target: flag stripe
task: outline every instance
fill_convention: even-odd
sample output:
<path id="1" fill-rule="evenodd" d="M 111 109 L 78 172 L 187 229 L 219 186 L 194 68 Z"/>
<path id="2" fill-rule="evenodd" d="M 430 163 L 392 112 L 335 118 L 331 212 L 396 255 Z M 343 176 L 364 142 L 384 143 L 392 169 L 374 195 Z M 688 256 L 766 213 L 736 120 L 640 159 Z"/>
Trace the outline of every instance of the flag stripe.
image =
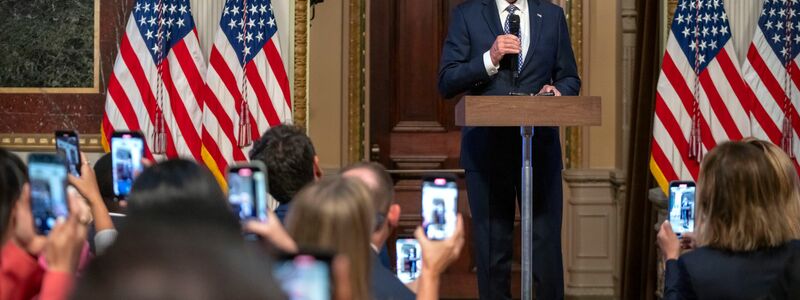
<path id="1" fill-rule="evenodd" d="M 758 75 L 761 81 L 766 87 L 768 91 L 779 108 L 783 108 L 782 102 L 785 96 L 784 90 L 772 73 L 767 67 L 761 56 L 757 52 L 754 45 L 751 45 L 750 50 L 748 53 L 748 59 L 753 69 Z M 792 116 L 791 114 L 793 128 L 796 133 L 800 133 L 800 117 L 792 104 Z"/>
<path id="2" fill-rule="evenodd" d="M 675 173 L 669 160 L 664 153 L 661 148 L 656 141 L 653 141 L 652 146 L 652 156 L 654 160 L 659 167 L 659 169 L 665 178 L 669 181 L 675 180 L 680 177 Z M 661 166 L 670 166 L 668 167 L 663 167 Z"/>
<path id="3" fill-rule="evenodd" d="M 289 85 L 289 81 L 286 73 L 284 65 L 279 52 L 273 40 L 266 43 L 264 48 L 267 59 L 271 68 L 272 72 L 276 78 L 277 83 L 278 82 L 282 92 L 286 103 L 288 107 L 292 107 L 290 93 Z M 274 39 L 278 37 L 272 38 Z"/>
<path id="4" fill-rule="evenodd" d="M 183 75 L 186 76 L 187 81 L 187 85 L 190 89 L 194 97 L 195 103 L 198 107 L 202 107 L 202 102 L 200 101 L 204 84 L 204 80 L 196 64 L 192 63 L 192 58 L 189 50 L 183 40 L 174 46 L 173 53 L 177 58 L 178 63 L 183 71 Z"/>
<path id="5" fill-rule="evenodd" d="M 179 93 L 172 79 L 170 68 L 170 60 L 164 60 L 163 75 L 163 82 L 169 95 L 170 106 L 172 115 L 175 119 L 179 131 L 167 131 L 181 136 L 186 143 L 189 151 L 195 160 L 201 161 L 200 149 L 201 143 L 197 130 L 193 125 L 194 121 L 190 118 Z M 170 156 L 177 156 L 177 153 L 169 153 Z M 165 118 L 167 117 L 165 112 Z"/>
<path id="6" fill-rule="evenodd" d="M 679 151 L 684 164 L 688 169 L 692 177 L 696 178 L 698 171 L 695 165 L 691 163 L 691 160 L 688 156 L 689 143 L 684 137 L 680 127 L 674 117 L 670 112 L 663 98 L 657 92 L 656 99 L 655 115 L 666 130 L 675 146 Z M 682 151 L 679 149 L 687 149 L 686 151 Z"/>
<path id="7" fill-rule="evenodd" d="M 753 92 L 750 88 L 744 81 L 740 73 L 740 71 L 730 58 L 725 48 L 718 54 L 717 59 L 721 69 L 745 112 L 745 113 L 749 114 L 755 96 Z"/>
<path id="8" fill-rule="evenodd" d="M 207 98 L 205 102 L 206 107 L 211 116 L 216 120 L 218 127 L 214 129 L 222 131 L 228 138 L 232 147 L 236 148 L 237 141 L 233 134 L 234 134 L 234 126 L 232 122 L 227 116 L 219 101 L 211 90 L 207 90 Z M 241 150 L 234 150 L 230 152 L 234 157 L 235 160 L 246 160 L 244 155 Z M 209 153 L 213 151 L 209 149 Z M 207 149 L 212 147 L 207 146 Z"/>
<path id="9" fill-rule="evenodd" d="M 672 86 L 675 91 L 678 95 L 683 104 L 682 106 L 686 111 L 689 116 L 691 116 L 694 99 L 693 94 L 682 78 L 677 67 L 674 63 L 671 57 L 667 52 L 664 57 L 662 65 L 662 69 L 663 73 Z M 701 114 L 699 117 L 702 141 L 706 148 L 710 149 L 714 147 L 715 145 L 714 139 L 705 117 Z"/>
<path id="10" fill-rule="evenodd" d="M 700 74 L 699 79 L 701 85 L 702 85 L 707 97 L 708 97 L 710 106 L 713 110 L 717 119 L 726 133 L 728 139 L 733 139 L 737 140 L 742 138 L 742 135 L 731 116 L 724 102 L 716 88 L 716 86 L 712 80 L 707 68 L 706 71 Z"/>
<path id="11" fill-rule="evenodd" d="M 214 140 L 210 135 L 206 129 L 202 131 L 205 148 L 211 156 L 215 163 L 218 170 L 223 171 L 227 168 L 226 161 L 223 156 Z"/>
<path id="12" fill-rule="evenodd" d="M 281 122 L 274 107 L 272 105 L 269 94 L 268 94 L 263 82 L 259 77 L 255 62 L 251 62 L 246 67 L 246 75 L 249 83 L 253 89 L 253 91 L 256 95 L 257 102 L 260 106 L 261 110 L 269 124 L 269 126 L 275 126 L 280 125 Z"/>

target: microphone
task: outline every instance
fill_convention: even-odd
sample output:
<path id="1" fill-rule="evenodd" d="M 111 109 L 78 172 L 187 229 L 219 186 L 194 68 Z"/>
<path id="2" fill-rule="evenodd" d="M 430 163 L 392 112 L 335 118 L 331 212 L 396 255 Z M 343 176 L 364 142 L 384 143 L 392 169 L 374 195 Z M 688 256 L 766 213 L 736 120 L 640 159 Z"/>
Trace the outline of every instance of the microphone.
<path id="1" fill-rule="evenodd" d="M 509 33 L 518 37 L 520 36 L 520 16 L 516 14 L 511 14 L 508 16 L 509 20 Z M 514 54 L 509 56 L 511 60 L 511 66 L 513 74 L 513 81 L 514 87 L 518 87 L 519 71 L 519 56 L 521 54 Z"/>

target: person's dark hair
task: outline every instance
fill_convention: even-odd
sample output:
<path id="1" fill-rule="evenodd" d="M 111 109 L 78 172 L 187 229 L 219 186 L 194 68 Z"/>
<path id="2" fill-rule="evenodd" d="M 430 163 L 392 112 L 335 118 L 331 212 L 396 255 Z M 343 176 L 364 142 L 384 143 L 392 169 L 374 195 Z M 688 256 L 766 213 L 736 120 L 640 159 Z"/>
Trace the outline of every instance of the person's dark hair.
<path id="1" fill-rule="evenodd" d="M 95 163 L 93 167 L 95 173 L 96 179 L 101 195 L 106 206 L 110 212 L 121 212 L 122 210 L 117 201 L 115 201 L 115 197 L 113 185 L 112 157 L 110 152 L 101 156 Z"/>
<path id="2" fill-rule="evenodd" d="M 155 222 L 136 226 L 127 226 L 123 228 L 115 244 L 103 255 L 95 259 L 78 282 L 72 299 L 262 299 L 278 300 L 285 299 L 271 273 L 270 259 L 259 252 L 249 251 L 240 235 L 208 224 L 174 222 L 167 224 Z"/>
<path id="3" fill-rule="evenodd" d="M 11 217 L 11 213 L 21 193 L 23 184 L 27 182 L 27 168 L 20 158 L 16 155 L 0 147 L 0 239 L 4 236 L 10 222 Z"/>
<path id="4" fill-rule="evenodd" d="M 288 203 L 298 191 L 315 180 L 314 168 L 315 150 L 310 139 L 301 128 L 290 125 L 280 125 L 267 130 L 254 145 L 250 152 L 250 159 L 262 161 L 268 169 L 268 177 L 269 193 L 280 203 Z"/>
<path id="5" fill-rule="evenodd" d="M 128 200 L 128 215 L 131 223 L 141 219 L 174 220 L 178 221 L 182 220 L 211 222 L 227 226 L 238 231 L 239 226 L 238 221 L 231 211 L 224 194 L 210 171 L 192 161 L 181 159 L 172 159 L 157 164 L 141 173 L 134 182 Z"/>

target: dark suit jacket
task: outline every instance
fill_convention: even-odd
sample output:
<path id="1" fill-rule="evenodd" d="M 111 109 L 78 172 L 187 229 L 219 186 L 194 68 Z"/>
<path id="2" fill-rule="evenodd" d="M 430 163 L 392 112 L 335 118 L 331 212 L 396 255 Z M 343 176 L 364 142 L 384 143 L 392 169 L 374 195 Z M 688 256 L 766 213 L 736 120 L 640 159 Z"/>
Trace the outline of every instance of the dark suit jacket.
<path id="1" fill-rule="evenodd" d="M 382 265 L 376 252 L 371 251 L 371 287 L 374 299 L 379 300 L 412 300 L 416 298 L 416 295 L 409 289 L 388 269 Z"/>
<path id="2" fill-rule="evenodd" d="M 276 208 L 274 212 L 279 219 L 281 223 L 285 225 L 285 220 L 288 215 L 289 211 L 291 207 L 290 203 L 281 203 L 283 204 L 279 204 Z"/>
<path id="3" fill-rule="evenodd" d="M 558 6 L 542 0 L 527 0 L 530 19 L 530 42 L 519 79 L 519 87 L 515 88 L 512 81 L 512 70 L 509 63 L 511 57 L 505 57 L 498 74 L 489 77 L 484 66 L 483 54 L 491 48 L 497 36 L 504 34 L 495 0 L 469 0 L 456 7 L 452 13 L 448 35 L 444 44 L 439 76 L 439 91 L 446 99 L 465 92 L 470 95 L 507 95 L 511 92 L 536 93 L 546 84 L 554 85 L 563 95 L 577 95 L 581 87 L 563 10 Z M 487 170 L 493 167 L 519 167 L 520 137 L 518 128 L 464 127 L 462 133 L 461 165 L 468 170 Z M 555 154 L 547 159 L 560 159 L 560 147 L 556 128 L 536 128 L 533 146 L 546 147 L 540 150 Z M 537 145 L 537 139 L 546 141 L 540 141 L 541 145 Z"/>
<path id="4" fill-rule="evenodd" d="M 779 276 L 783 274 L 786 264 L 792 256 L 800 252 L 800 241 L 792 241 L 779 247 L 749 252 L 742 252 L 738 253 L 704 247 L 698 248 L 683 255 L 677 260 L 670 260 L 666 262 L 664 300 L 680 299 L 759 299 L 766 296 L 772 286 L 776 283 Z"/>

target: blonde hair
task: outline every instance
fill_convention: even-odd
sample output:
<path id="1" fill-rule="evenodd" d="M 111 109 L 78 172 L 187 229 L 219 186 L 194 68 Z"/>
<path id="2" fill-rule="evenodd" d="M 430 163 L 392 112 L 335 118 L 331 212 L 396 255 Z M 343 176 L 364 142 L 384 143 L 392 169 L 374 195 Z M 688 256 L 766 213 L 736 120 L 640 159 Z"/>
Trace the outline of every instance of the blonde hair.
<path id="1" fill-rule="evenodd" d="M 742 142 L 727 142 L 719 145 L 710 152 L 703 162 L 698 180 L 697 203 L 697 237 L 700 244 L 715 248 L 739 252 L 779 246 L 790 240 L 800 238 L 800 192 L 798 192 L 798 176 L 790 160 L 781 150 L 770 143 L 752 140 Z"/>
<path id="2" fill-rule="evenodd" d="M 372 233 L 374 212 L 369 192 L 365 185 L 357 179 L 347 178 L 339 176 L 329 176 L 301 190 L 292 202 L 292 208 L 287 218 L 287 229 L 300 248 L 311 248 L 332 251 L 339 255 L 344 255 L 348 257 L 350 264 L 350 281 L 353 299 L 370 299 L 369 283 L 370 279 L 370 234 Z"/>

